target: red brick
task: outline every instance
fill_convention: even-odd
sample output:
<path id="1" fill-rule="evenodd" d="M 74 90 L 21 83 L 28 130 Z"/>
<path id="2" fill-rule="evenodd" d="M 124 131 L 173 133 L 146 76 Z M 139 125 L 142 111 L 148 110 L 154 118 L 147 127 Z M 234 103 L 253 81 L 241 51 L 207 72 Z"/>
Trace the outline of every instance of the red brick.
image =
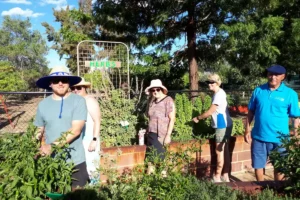
<path id="1" fill-rule="evenodd" d="M 242 171 L 242 162 L 238 162 L 234 163 L 231 163 L 231 172 L 235 172 Z"/>
<path id="2" fill-rule="evenodd" d="M 251 153 L 248 151 L 244 152 L 238 152 L 238 161 L 252 160 L 251 159 Z"/>
<path id="3" fill-rule="evenodd" d="M 100 162 L 100 166 L 103 166 L 101 167 L 106 166 L 115 165 L 116 159 L 117 161 L 117 156 L 110 156 L 108 157 L 101 157 Z"/>
<path id="4" fill-rule="evenodd" d="M 129 146 L 127 147 L 120 147 L 119 150 L 120 152 L 121 150 L 122 154 L 134 153 L 135 151 L 135 146 Z"/>
<path id="5" fill-rule="evenodd" d="M 131 154 L 124 154 L 120 156 L 118 156 L 117 161 L 118 168 L 122 168 L 122 167 L 135 165 L 134 155 L 133 153 Z"/>
<path id="6" fill-rule="evenodd" d="M 200 151 L 201 157 L 204 156 L 210 156 L 211 154 L 211 149 L 209 144 L 205 144 L 201 146 L 200 150 L 201 152 Z"/>
<path id="7" fill-rule="evenodd" d="M 234 145 L 233 151 L 236 152 L 243 151 L 243 144 L 244 146 L 243 142 L 236 142 Z"/>
<path id="8" fill-rule="evenodd" d="M 147 147 L 145 146 L 147 145 L 136 145 L 135 148 L 135 152 L 140 152 L 145 153 Z"/>
<path id="9" fill-rule="evenodd" d="M 248 161 L 243 161 L 243 169 L 246 170 L 251 170 L 252 168 L 252 161 L 250 160 Z"/>
<path id="10" fill-rule="evenodd" d="M 101 154 L 102 155 L 117 155 L 117 148 L 115 147 L 111 147 L 109 148 L 103 148 Z"/>
<path id="11" fill-rule="evenodd" d="M 236 143 L 243 143 L 244 141 L 244 136 L 236 136 Z"/>
<path id="12" fill-rule="evenodd" d="M 145 153 L 139 152 L 138 152 L 134 154 L 134 163 L 135 165 L 139 164 L 143 164 L 145 159 Z"/>
<path id="13" fill-rule="evenodd" d="M 251 151 L 251 143 L 249 144 L 245 142 L 244 141 L 243 148 L 244 152 L 245 150 L 250 151 Z"/>
<path id="14" fill-rule="evenodd" d="M 238 160 L 238 153 L 234 152 L 233 152 L 231 156 L 231 162 L 237 162 Z"/>

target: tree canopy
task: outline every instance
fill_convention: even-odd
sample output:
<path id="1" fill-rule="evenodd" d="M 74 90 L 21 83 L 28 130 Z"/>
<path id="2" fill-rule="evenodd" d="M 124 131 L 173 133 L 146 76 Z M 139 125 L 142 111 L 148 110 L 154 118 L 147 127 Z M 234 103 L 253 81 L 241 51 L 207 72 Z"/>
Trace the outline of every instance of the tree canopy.
<path id="1" fill-rule="evenodd" d="M 65 11 L 64 9 L 58 10 L 53 9 L 53 13 L 56 19 L 56 21 L 61 23 L 61 28 L 57 31 L 49 24 L 46 22 L 41 23 L 46 29 L 48 41 L 55 43 L 51 48 L 57 51 L 61 59 L 65 56 L 67 60 L 67 67 L 74 73 L 77 69 L 77 45 L 80 41 L 85 40 L 92 39 L 97 40 L 97 35 L 95 31 L 96 29 L 96 25 L 93 20 L 91 11 L 91 7 L 92 1 L 89 0 L 80 2 L 79 9 L 70 9 L 68 6 Z"/>
<path id="2" fill-rule="evenodd" d="M 2 70 L 0 70 L 1 76 L 6 77 L 0 81 L 2 81 L 1 91 L 9 89 L 16 91 L 20 89 L 27 89 L 30 87 L 34 87 L 36 79 L 47 71 L 47 62 L 45 56 L 48 51 L 47 47 L 46 42 L 38 31 L 32 29 L 29 19 L 24 20 L 18 19 L 14 19 L 6 15 L 0 28 L 0 65 Z M 10 75 L 14 81 L 8 81 L 6 75 L 6 73 L 10 72 Z M 21 87 L 20 81 L 26 83 L 26 84 Z M 6 84 L 16 84 L 13 86 L 9 86 Z M 7 85 L 6 89 L 2 87 L 3 85 Z M 6 83 L 6 79 L 8 82 Z"/>
<path id="3" fill-rule="evenodd" d="M 215 72 L 220 73 L 225 82 L 245 87 L 258 85 L 265 81 L 264 76 L 265 69 L 272 64 L 277 63 L 287 67 L 289 72 L 297 73 L 299 69 L 298 55 L 300 42 L 298 31 L 300 27 L 300 21 L 298 9 L 299 2 L 290 0 L 285 1 L 271 0 L 266 1 L 202 0 L 189 0 L 185 1 L 173 0 L 97 0 L 93 5 L 91 0 L 81 0 L 79 9 L 54 11 L 57 21 L 61 22 L 61 28 L 58 32 L 45 23 L 49 40 L 55 42 L 53 48 L 57 50 L 61 56 L 68 55 L 68 64 L 72 71 L 76 71 L 75 62 L 76 58 L 75 45 L 82 40 L 87 39 L 125 42 L 131 47 L 132 73 L 145 77 L 148 73 L 150 78 L 157 77 L 172 85 L 178 83 L 178 87 L 186 87 L 186 76 L 188 71 L 189 81 L 189 89 L 194 90 L 198 89 L 198 82 L 199 76 L 203 82 L 204 72 Z M 177 77 L 174 81 L 167 79 Z M 155 50 L 149 53 L 149 49 Z"/>

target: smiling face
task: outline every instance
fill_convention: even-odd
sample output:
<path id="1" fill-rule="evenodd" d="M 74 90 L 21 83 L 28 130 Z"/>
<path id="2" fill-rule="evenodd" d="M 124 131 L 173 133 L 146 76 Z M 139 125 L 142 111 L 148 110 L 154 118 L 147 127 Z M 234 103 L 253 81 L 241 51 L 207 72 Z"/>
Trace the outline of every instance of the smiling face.
<path id="1" fill-rule="evenodd" d="M 71 89 L 72 92 L 76 94 L 81 96 L 85 96 L 86 94 L 86 88 L 83 86 L 72 86 Z"/>
<path id="2" fill-rule="evenodd" d="M 285 74 L 278 74 L 270 72 L 269 71 L 267 75 L 268 81 L 268 83 L 270 88 L 278 88 L 283 80 L 284 80 L 285 76 Z"/>
<path id="3" fill-rule="evenodd" d="M 166 95 L 163 93 L 163 89 L 161 88 L 151 88 L 150 91 L 153 96 L 157 99 L 160 99 L 164 97 Z"/>
<path id="4" fill-rule="evenodd" d="M 69 86 L 69 81 L 67 77 L 57 77 L 53 78 L 50 82 L 51 83 L 50 86 L 52 89 L 54 94 L 61 97 L 65 96 L 68 92 Z"/>

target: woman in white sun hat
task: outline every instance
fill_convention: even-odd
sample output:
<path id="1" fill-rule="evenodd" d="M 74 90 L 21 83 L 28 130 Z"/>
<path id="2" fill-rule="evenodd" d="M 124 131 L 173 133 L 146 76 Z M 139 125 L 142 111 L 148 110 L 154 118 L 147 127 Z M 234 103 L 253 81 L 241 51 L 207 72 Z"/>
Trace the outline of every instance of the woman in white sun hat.
<path id="1" fill-rule="evenodd" d="M 165 154 L 165 150 L 164 145 L 171 143 L 171 133 L 172 133 L 175 121 L 175 107 L 173 99 L 169 96 L 167 96 L 168 89 L 165 87 L 159 79 L 154 79 L 156 80 L 152 80 L 150 86 L 145 89 L 145 93 L 149 96 L 149 102 L 147 106 L 146 114 L 149 118 L 148 130 L 147 139 L 147 153 L 152 150 L 155 150 L 161 160 L 164 160 Z"/>
<path id="2" fill-rule="evenodd" d="M 98 169 L 100 165 L 100 129 L 101 115 L 100 111 L 99 104 L 95 98 L 87 93 L 87 88 L 91 88 L 91 83 L 85 81 L 83 77 L 81 82 L 71 87 L 72 92 L 81 96 L 85 98 L 88 112 L 85 127 L 83 130 L 83 143 L 85 151 L 87 168 L 88 173 L 90 178 L 91 184 L 95 184 L 99 182 L 100 178 Z"/>

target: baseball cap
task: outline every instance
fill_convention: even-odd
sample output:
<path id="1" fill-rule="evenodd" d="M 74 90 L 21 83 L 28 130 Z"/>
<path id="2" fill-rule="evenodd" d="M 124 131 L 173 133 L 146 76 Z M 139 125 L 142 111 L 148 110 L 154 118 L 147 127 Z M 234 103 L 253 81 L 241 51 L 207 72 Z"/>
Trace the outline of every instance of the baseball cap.
<path id="1" fill-rule="evenodd" d="M 273 65 L 267 69 L 267 71 L 272 73 L 279 74 L 286 74 L 286 70 L 283 66 L 275 64 L 276 65 Z"/>

